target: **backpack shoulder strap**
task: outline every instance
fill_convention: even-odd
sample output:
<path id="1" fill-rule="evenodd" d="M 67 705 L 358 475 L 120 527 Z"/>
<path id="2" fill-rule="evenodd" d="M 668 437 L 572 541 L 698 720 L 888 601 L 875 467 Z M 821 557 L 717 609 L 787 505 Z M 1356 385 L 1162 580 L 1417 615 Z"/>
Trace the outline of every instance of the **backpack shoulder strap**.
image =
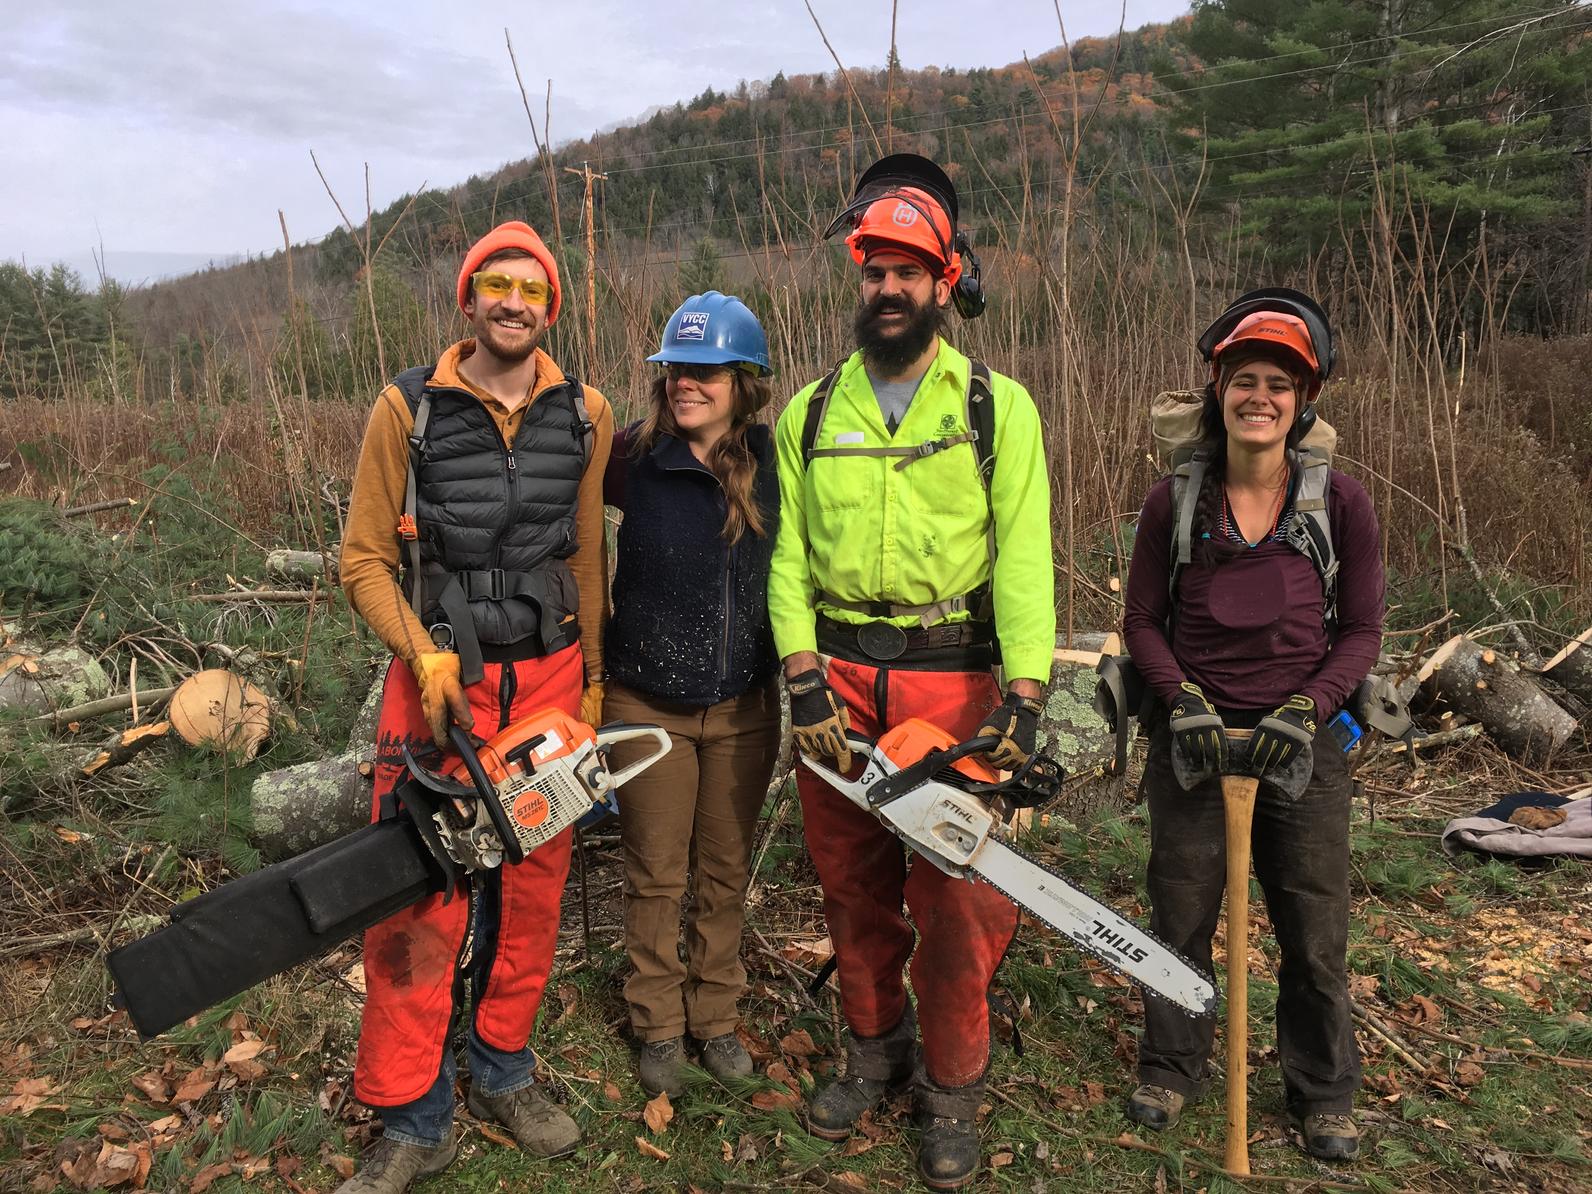
<path id="1" fill-rule="evenodd" d="M 841 361 L 831 369 L 819 383 L 809 400 L 805 413 L 801 439 L 802 458 L 804 467 L 811 462 L 818 437 L 836 384 L 845 361 Z"/>
<path id="2" fill-rule="evenodd" d="M 582 473 L 591 459 L 595 432 L 586 400 L 584 386 L 575 375 L 566 373 L 565 384 L 569 387 L 571 400 L 576 420 L 575 430 L 582 443 Z"/>
<path id="3" fill-rule="evenodd" d="M 1285 536 L 1289 545 L 1309 559 L 1320 577 L 1324 596 L 1324 619 L 1329 635 L 1335 635 L 1337 623 L 1337 586 L 1339 562 L 1335 549 L 1328 508 L 1331 469 L 1327 458 L 1319 452 L 1308 450 L 1296 453 L 1299 478 L 1294 500 L 1295 516 Z"/>
<path id="4" fill-rule="evenodd" d="M 992 482 L 995 459 L 995 414 L 991 372 L 985 361 L 970 360 L 970 372 L 965 400 L 967 426 L 972 435 L 980 479 L 988 494 Z"/>
<path id="5" fill-rule="evenodd" d="M 1175 605 L 1176 590 L 1181 571 L 1192 559 L 1193 520 L 1200 492 L 1210 461 L 1209 450 L 1197 447 L 1175 464 L 1172 476 L 1172 531 L 1170 547 L 1169 597 Z"/>
<path id="6" fill-rule="evenodd" d="M 422 366 L 406 370 L 393 379 L 413 414 L 414 424 L 409 439 L 409 463 L 406 476 L 404 504 L 397 531 L 407 562 L 411 607 L 418 618 L 424 609 L 423 579 L 416 518 L 417 508 L 417 477 L 428 429 L 431 404 L 429 388 L 432 372 L 429 367 Z"/>

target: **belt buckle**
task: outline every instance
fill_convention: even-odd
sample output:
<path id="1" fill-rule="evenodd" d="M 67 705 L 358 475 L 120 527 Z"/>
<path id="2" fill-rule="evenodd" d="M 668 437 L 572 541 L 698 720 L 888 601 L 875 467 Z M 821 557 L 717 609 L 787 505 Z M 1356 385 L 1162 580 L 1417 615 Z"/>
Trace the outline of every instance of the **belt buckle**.
<path id="1" fill-rule="evenodd" d="M 872 621 L 860 625 L 857 629 L 857 639 L 859 646 L 866 655 L 873 659 L 887 662 L 900 657 L 907 649 L 908 639 L 904 629 L 884 621 Z"/>

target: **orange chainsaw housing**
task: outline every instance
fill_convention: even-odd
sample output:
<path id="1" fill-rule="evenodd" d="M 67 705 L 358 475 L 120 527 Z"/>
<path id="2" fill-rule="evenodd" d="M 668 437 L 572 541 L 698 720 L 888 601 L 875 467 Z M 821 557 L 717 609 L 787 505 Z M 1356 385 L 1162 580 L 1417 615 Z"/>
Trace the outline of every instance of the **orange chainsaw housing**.
<path id="1" fill-rule="evenodd" d="M 958 739 L 942 728 L 922 718 L 911 718 L 894 727 L 877 740 L 877 748 L 899 767 L 906 767 L 919 761 L 932 751 L 948 749 L 958 744 Z M 952 768 L 975 782 L 996 782 L 999 778 L 997 773 L 975 755 L 952 762 Z"/>
<path id="2" fill-rule="evenodd" d="M 529 761 L 533 768 L 575 752 L 579 748 L 595 741 L 596 734 L 592 727 L 556 708 L 550 707 L 512 723 L 476 750 L 476 754 L 489 782 L 498 793 L 505 793 L 512 779 L 526 772 L 525 762 Z M 534 786 L 516 794 L 504 809 L 510 819 L 526 829 L 535 829 L 547 819 L 551 808 L 545 795 Z M 449 777 L 468 787 L 473 782 L 468 768 L 462 759 L 449 770 Z"/>

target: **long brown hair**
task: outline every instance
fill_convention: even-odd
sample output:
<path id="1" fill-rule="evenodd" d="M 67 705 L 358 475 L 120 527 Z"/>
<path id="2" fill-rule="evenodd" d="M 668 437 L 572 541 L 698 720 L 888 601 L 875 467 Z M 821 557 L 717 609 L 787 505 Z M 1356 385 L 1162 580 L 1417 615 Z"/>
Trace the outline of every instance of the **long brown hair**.
<path id="1" fill-rule="evenodd" d="M 732 545 L 748 530 L 760 537 L 767 535 L 767 528 L 753 491 L 758 462 L 746 438 L 757 412 L 767 405 L 773 394 L 769 381 L 738 367 L 733 369 L 731 426 L 709 451 L 704 465 L 717 478 L 726 497 L 726 519 L 720 535 Z M 661 374 L 654 379 L 648 395 L 648 406 L 630 450 L 636 459 L 651 451 L 661 433 L 682 438 L 668 402 L 666 376 Z"/>

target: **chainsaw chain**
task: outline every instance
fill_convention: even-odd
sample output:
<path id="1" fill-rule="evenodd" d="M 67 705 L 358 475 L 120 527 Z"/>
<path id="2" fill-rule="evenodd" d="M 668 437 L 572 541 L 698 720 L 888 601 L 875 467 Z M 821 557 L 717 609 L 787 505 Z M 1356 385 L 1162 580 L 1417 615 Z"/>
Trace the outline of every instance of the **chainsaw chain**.
<path id="1" fill-rule="evenodd" d="M 1092 955 L 1109 968 L 1127 978 L 1148 995 L 1152 995 L 1191 1019 L 1201 1019 L 1215 1012 L 1201 1013 L 1192 1011 L 1124 971 L 1090 940 L 1082 941 L 1046 922 L 1028 909 L 1034 919 L 1081 950 Z M 1089 900 L 1110 907 L 1004 837 L 992 837 L 992 840 L 1013 854 L 1046 873 L 1059 883 Z M 1220 997 L 1213 977 L 1147 929 L 1134 926 L 1169 955 L 1184 963 L 1189 969 L 1207 979 Z M 988 876 L 969 867 L 969 874 L 998 891 L 1020 909 L 1026 908 L 1008 892 Z"/>

